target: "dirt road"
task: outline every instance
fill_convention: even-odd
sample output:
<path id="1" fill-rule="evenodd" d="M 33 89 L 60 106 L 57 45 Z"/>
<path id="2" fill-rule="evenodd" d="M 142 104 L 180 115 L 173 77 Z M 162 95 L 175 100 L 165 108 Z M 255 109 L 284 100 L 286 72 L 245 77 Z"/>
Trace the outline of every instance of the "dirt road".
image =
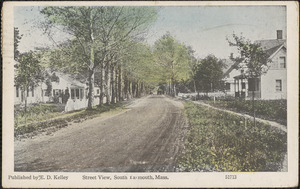
<path id="1" fill-rule="evenodd" d="M 181 102 L 162 96 L 151 95 L 137 100 L 128 106 L 128 110 L 122 112 L 115 115 L 107 115 L 96 118 L 80 123 L 75 123 L 54 133 L 50 136 L 47 135 L 39 136 L 33 139 L 27 139 L 15 142 L 15 171 L 98 171 L 107 172 L 112 171 L 116 172 L 123 171 L 137 172 L 152 171 L 176 171 L 176 159 L 183 149 L 184 139 L 187 130 L 187 126 L 182 111 L 183 106 Z"/>

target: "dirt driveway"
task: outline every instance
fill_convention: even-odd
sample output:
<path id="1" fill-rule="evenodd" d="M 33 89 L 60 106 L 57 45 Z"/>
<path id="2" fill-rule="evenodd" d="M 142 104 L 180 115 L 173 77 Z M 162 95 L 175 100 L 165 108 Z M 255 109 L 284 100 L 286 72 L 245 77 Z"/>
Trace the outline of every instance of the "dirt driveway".
<path id="1" fill-rule="evenodd" d="M 96 118 L 80 123 L 75 123 L 54 133 L 49 136 L 45 135 L 37 137 L 33 139 L 26 139 L 22 141 L 15 141 L 15 171 L 85 171 L 117 172 L 124 171 L 134 172 L 155 171 L 176 171 L 177 167 L 175 163 L 176 159 L 183 149 L 184 139 L 187 129 L 187 124 L 182 112 L 183 106 L 182 102 L 162 96 L 156 95 L 153 95 L 136 100 L 128 106 L 128 110 L 122 112 L 115 115 L 109 115 Z"/>

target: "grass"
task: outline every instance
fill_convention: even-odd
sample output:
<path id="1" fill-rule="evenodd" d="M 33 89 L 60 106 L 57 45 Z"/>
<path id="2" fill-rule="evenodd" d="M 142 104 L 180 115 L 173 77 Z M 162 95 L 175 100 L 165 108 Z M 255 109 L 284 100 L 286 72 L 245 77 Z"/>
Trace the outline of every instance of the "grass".
<path id="1" fill-rule="evenodd" d="M 285 100 L 255 100 L 255 113 L 257 117 L 268 120 L 275 121 L 284 125 L 287 125 L 287 101 Z M 236 100 L 223 100 L 215 101 L 215 104 L 214 102 L 210 100 L 206 102 L 213 106 L 232 110 L 238 112 L 247 113 L 245 114 L 253 115 L 252 100 L 238 100 L 234 99 Z"/>
<path id="2" fill-rule="evenodd" d="M 185 113 L 189 121 L 191 128 L 187 137 L 185 153 L 179 158 L 179 166 L 185 171 L 215 171 L 244 172 L 275 171 L 280 170 L 281 163 L 287 151 L 287 137 L 285 133 L 270 126 L 259 122 L 258 122 L 255 128 L 253 122 L 244 118 L 224 112 L 218 110 L 210 109 L 201 105 L 197 105 L 191 102 L 186 102 L 185 107 Z"/>
<path id="3" fill-rule="evenodd" d="M 14 121 L 15 128 L 20 127 L 21 127 L 26 124 L 30 124 L 35 122 L 47 120 L 58 116 L 61 115 L 62 110 L 61 109 L 60 107 L 55 104 L 38 104 L 27 108 L 27 110 L 25 113 L 24 109 L 18 108 L 20 107 L 15 107 L 15 112 Z"/>
<path id="4" fill-rule="evenodd" d="M 72 121 L 77 122 L 90 118 L 96 117 L 105 112 L 108 112 L 113 110 L 116 111 L 123 109 L 123 105 L 120 103 L 115 103 L 117 104 L 104 105 L 100 107 L 95 107 L 91 110 L 80 110 L 64 113 L 59 110 L 60 108 L 53 104 L 41 104 L 28 108 L 26 113 L 22 110 L 18 112 L 15 116 L 15 136 L 24 135 L 22 134 L 30 133 L 47 128 L 52 127 L 60 128 L 68 125 L 68 122 Z M 26 124 L 25 122 L 26 119 Z"/>

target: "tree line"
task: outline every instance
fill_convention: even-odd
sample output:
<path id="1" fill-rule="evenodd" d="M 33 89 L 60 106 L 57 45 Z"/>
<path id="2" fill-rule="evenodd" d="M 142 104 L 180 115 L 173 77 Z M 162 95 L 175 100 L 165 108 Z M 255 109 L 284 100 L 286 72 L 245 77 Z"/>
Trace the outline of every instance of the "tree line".
<path id="1" fill-rule="evenodd" d="M 106 97 L 106 103 L 112 103 L 133 97 L 137 97 L 155 90 L 174 96 L 180 92 L 208 92 L 225 88 L 222 83 L 224 63 L 212 54 L 203 59 L 197 59 L 191 46 L 185 44 L 179 41 L 168 32 L 155 42 L 153 47 L 144 42 L 148 29 L 157 17 L 157 9 L 153 7 L 121 7 L 117 6 L 91 7 L 45 7 L 39 12 L 45 16 L 45 20 L 42 25 L 44 33 L 56 44 L 55 48 L 44 48 L 37 51 L 20 54 L 18 50 L 18 44 L 22 37 L 15 27 L 15 58 L 19 63 L 16 68 L 15 84 L 19 86 L 24 91 L 42 81 L 49 81 L 49 76 L 43 71 L 46 67 L 74 75 L 86 79 L 88 86 L 88 109 L 92 108 L 94 97 L 94 87 L 96 86 L 100 88 L 99 107 L 103 104 Z M 71 36 L 62 43 L 58 44 L 52 37 L 56 30 Z M 239 46 L 244 39 L 235 37 L 236 43 L 229 43 L 233 46 Z"/>

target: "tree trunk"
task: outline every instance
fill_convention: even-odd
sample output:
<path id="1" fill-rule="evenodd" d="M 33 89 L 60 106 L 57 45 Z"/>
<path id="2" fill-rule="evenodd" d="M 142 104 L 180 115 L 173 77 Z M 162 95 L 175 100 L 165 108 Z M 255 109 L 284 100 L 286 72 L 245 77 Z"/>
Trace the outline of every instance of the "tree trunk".
<path id="1" fill-rule="evenodd" d="M 100 82 L 99 80 L 100 84 L 99 86 L 100 90 L 99 101 L 99 106 L 102 106 L 103 104 L 104 91 L 103 90 L 103 74 L 104 76 L 103 71 L 104 71 L 103 68 L 104 70 L 103 65 L 105 63 L 101 62 L 100 63 L 100 74 L 99 72 L 100 76 Z"/>
<path id="2" fill-rule="evenodd" d="M 119 101 L 122 101 L 123 100 L 122 95 L 122 85 L 121 87 L 122 73 L 121 67 L 119 64 L 118 69 L 118 75 L 119 73 L 118 80 L 118 93 Z"/>
<path id="3" fill-rule="evenodd" d="M 131 96 L 131 89 L 132 89 L 131 85 L 131 81 L 127 78 L 128 84 L 128 89 L 127 93 L 128 97 L 127 96 L 128 100 Z"/>
<path id="4" fill-rule="evenodd" d="M 115 97 L 116 100 L 114 101 L 118 102 L 119 100 L 119 94 L 118 85 L 119 79 L 118 81 L 119 73 L 118 72 L 119 68 L 118 70 L 116 66 L 115 73 L 115 95 L 116 99 Z"/>
<path id="5" fill-rule="evenodd" d="M 136 97 L 139 97 L 139 84 L 137 80 L 136 85 Z"/>
<path id="6" fill-rule="evenodd" d="M 140 94 L 143 95 L 144 91 L 144 85 L 142 81 L 141 84 Z"/>
<path id="7" fill-rule="evenodd" d="M 256 127 L 256 123 L 255 114 L 255 96 L 254 98 L 255 94 L 255 92 L 253 89 L 252 94 L 252 101 L 253 115 L 254 123 L 254 127 Z"/>
<path id="8" fill-rule="evenodd" d="M 94 97 L 94 74 L 95 64 L 94 66 L 95 57 L 93 43 L 94 43 L 93 28 L 93 22 L 90 22 L 90 31 L 91 31 L 90 35 L 91 39 L 90 56 L 90 61 L 88 79 L 89 90 L 88 95 L 88 105 L 87 109 L 92 109 Z M 90 19 L 91 20 L 93 20 L 93 15 L 91 10 Z"/>
<path id="9" fill-rule="evenodd" d="M 110 74 L 111 83 L 110 81 L 111 93 L 111 103 L 114 104 L 115 102 L 115 91 L 114 78 L 115 80 L 114 75 L 114 67 L 115 66 L 111 65 Z"/>
<path id="10" fill-rule="evenodd" d="M 110 104 L 110 100 L 109 89 L 109 64 L 107 63 L 105 70 L 105 77 L 104 75 L 105 79 L 105 92 L 106 100 L 106 104 Z"/>
<path id="11" fill-rule="evenodd" d="M 176 94 L 176 87 L 175 83 L 173 83 L 174 93 L 173 97 L 174 96 L 175 98 Z"/>
<path id="12" fill-rule="evenodd" d="M 87 109 L 92 109 L 93 104 L 93 100 L 94 94 L 93 95 L 94 83 L 94 69 L 89 69 L 88 82 L 89 87 L 88 90 L 89 88 L 88 97 L 88 105 Z"/>
<path id="13" fill-rule="evenodd" d="M 129 96 L 128 98 L 128 81 L 127 74 L 128 73 L 124 72 L 124 88 L 123 93 L 124 91 L 124 96 L 128 101 Z"/>
<path id="14" fill-rule="evenodd" d="M 28 91 L 26 91 L 24 95 L 25 105 L 24 110 L 26 114 L 27 111 L 27 95 Z M 28 90 L 28 89 L 27 88 L 27 90 Z"/>

